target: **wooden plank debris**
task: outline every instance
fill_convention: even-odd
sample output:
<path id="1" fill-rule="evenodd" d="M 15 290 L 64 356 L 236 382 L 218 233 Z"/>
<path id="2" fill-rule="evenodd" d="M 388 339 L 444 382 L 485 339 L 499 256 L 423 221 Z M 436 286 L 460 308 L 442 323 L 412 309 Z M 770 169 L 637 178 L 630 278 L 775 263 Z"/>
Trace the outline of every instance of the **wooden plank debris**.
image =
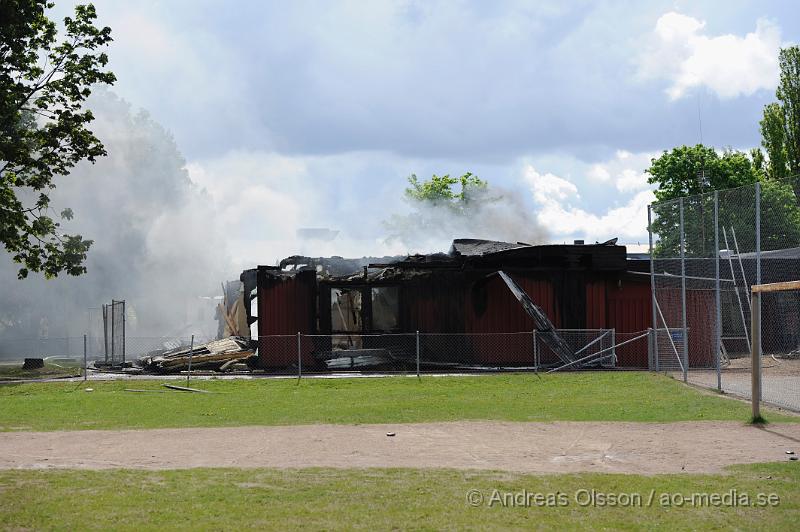
<path id="1" fill-rule="evenodd" d="M 220 370 L 229 369 L 234 363 L 243 361 L 255 356 L 255 350 L 248 339 L 237 337 L 229 337 L 199 345 L 195 345 L 193 349 L 185 345 L 170 349 L 150 353 L 138 360 L 145 370 L 158 373 L 176 373 L 188 368 L 190 357 L 192 369 L 207 369 Z"/>

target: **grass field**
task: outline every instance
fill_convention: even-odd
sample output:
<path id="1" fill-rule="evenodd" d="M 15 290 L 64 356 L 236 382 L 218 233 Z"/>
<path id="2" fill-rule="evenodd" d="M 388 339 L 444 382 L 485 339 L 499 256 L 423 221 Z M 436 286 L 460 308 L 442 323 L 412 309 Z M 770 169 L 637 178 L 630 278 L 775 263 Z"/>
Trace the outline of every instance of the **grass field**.
<path id="1" fill-rule="evenodd" d="M 264 470 L 204 469 L 153 472 L 124 470 L 104 471 L 0 471 L 0 528 L 7 529 L 217 529 L 341 529 L 470 529 L 481 528 L 504 529 L 699 529 L 792 530 L 800 516 L 800 467 L 793 463 L 731 467 L 725 475 L 674 475 L 650 476 L 594 474 L 539 476 L 443 470 Z M 737 497 L 775 494 L 779 500 L 777 506 L 700 507 L 689 505 L 662 507 L 664 493 L 677 503 L 676 493 L 687 498 L 693 493 L 729 495 L 735 487 Z M 494 490 L 500 493 L 562 493 L 567 507 L 526 507 L 497 504 L 489 506 Z M 583 506 L 592 490 L 599 494 L 640 494 L 641 506 Z M 469 490 L 479 490 L 484 501 L 474 508 L 466 501 Z"/>
<path id="2" fill-rule="evenodd" d="M 0 430 L 61 430 L 254 425 L 393 423 L 464 420 L 542 421 L 631 421 L 654 422 L 717 420 L 748 421 L 749 407 L 746 403 L 699 392 L 665 376 L 642 372 L 600 372 L 545 375 L 540 379 L 531 374 L 472 377 L 424 377 L 420 380 L 406 377 L 351 379 L 267 380 L 193 380 L 191 386 L 214 392 L 209 394 L 168 391 L 157 381 L 123 381 L 17 384 L 0 387 Z M 767 411 L 769 421 L 796 421 L 800 418 Z M 151 390 L 147 393 L 127 392 L 126 388 Z"/>

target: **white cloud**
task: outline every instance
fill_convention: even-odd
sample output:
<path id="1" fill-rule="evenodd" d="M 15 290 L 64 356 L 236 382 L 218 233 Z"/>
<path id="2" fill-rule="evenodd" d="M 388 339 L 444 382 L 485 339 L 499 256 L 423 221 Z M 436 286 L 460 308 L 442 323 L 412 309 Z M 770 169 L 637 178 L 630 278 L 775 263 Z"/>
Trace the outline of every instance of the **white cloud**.
<path id="1" fill-rule="evenodd" d="M 642 189 L 648 186 L 646 173 L 636 171 L 631 169 L 624 169 L 615 184 L 617 189 L 622 192 L 628 192 Z"/>
<path id="2" fill-rule="evenodd" d="M 580 199 L 577 187 L 568 180 L 549 173 L 541 174 L 531 165 L 527 165 L 523 172 L 523 179 L 530 187 L 534 200 L 538 207 L 537 219 L 545 228 L 553 234 L 555 240 L 567 241 L 577 237 L 589 240 L 603 241 L 615 237 L 620 237 L 624 240 L 642 239 L 646 233 L 647 205 L 655 200 L 652 190 L 639 191 L 623 205 L 612 207 L 602 214 L 595 214 L 573 204 Z"/>
<path id="3" fill-rule="evenodd" d="M 779 73 L 777 55 L 781 42 L 780 28 L 764 18 L 757 21 L 755 30 L 743 36 L 728 34 L 710 36 L 703 33 L 706 23 L 692 17 L 675 12 L 667 12 L 658 19 L 645 52 L 639 58 L 639 75 L 646 79 L 666 79 L 671 83 L 666 91 L 671 100 L 679 99 L 694 87 L 706 87 L 725 100 L 742 95 L 750 95 L 762 89 L 773 90 L 777 83 Z"/>
<path id="4" fill-rule="evenodd" d="M 593 164 L 587 170 L 586 175 L 590 182 L 605 183 L 613 183 L 616 190 L 623 193 L 640 191 L 650 186 L 647 182 L 648 175 L 643 171 L 650 166 L 652 158 L 659 154 L 649 152 L 633 153 L 619 149 L 611 159 Z"/>
<path id="5" fill-rule="evenodd" d="M 606 182 L 611 179 L 611 175 L 607 169 L 601 164 L 593 164 L 587 173 L 588 178 L 594 181 L 601 182 Z"/>
<path id="6" fill-rule="evenodd" d="M 545 203 L 549 201 L 564 200 L 573 196 L 578 197 L 578 190 L 574 183 L 550 173 L 542 174 L 538 173 L 530 164 L 525 171 L 525 177 L 529 184 L 533 193 L 534 199 L 537 203 Z"/>

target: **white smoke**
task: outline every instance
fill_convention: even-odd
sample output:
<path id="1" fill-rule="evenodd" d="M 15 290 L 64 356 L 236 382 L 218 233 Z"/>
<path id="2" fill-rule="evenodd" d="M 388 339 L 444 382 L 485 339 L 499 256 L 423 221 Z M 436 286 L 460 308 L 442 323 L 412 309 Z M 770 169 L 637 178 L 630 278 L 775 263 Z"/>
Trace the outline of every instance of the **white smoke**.
<path id="1" fill-rule="evenodd" d="M 18 267 L 4 251 L 0 261 L 0 276 L 5 292 L 0 313 L 0 335 L 22 337 L 40 336 L 43 322 L 49 336 L 75 336 L 97 330 L 101 313 L 96 308 L 112 299 L 126 299 L 129 310 L 128 335 L 135 336 L 184 335 L 193 333 L 207 335 L 216 332 L 213 297 L 221 293 L 220 282 L 233 277 L 214 205 L 206 194 L 189 180 L 184 161 L 171 135 L 142 111 L 134 112 L 129 105 L 109 91 L 100 89 L 93 94 L 88 103 L 96 118 L 90 127 L 107 148 L 108 156 L 99 158 L 95 164 L 81 163 L 67 176 L 58 178 L 52 196 L 54 214 L 68 206 L 74 211 L 74 219 L 61 224 L 66 234 L 80 234 L 95 241 L 88 254 L 86 274 L 79 277 L 61 276 L 50 281 L 32 273 L 26 280 L 16 280 Z"/>
<path id="2" fill-rule="evenodd" d="M 387 220 L 386 226 L 391 235 L 388 239 L 390 242 L 397 241 L 409 248 L 424 252 L 447 251 L 453 238 L 473 238 L 511 242 L 522 242 L 535 245 L 545 243 L 548 236 L 544 227 L 537 221 L 533 210 L 524 200 L 522 196 L 500 187 L 490 185 L 485 189 L 471 191 L 468 203 L 456 208 L 451 204 L 408 199 L 412 212 L 403 216 L 396 215 Z"/>
<path id="3" fill-rule="evenodd" d="M 53 199 L 53 213 L 70 206 L 76 217 L 63 223 L 64 232 L 94 240 L 86 265 L 89 271 L 81 277 L 62 276 L 49 281 L 34 273 L 24 280 L 16 280 L 18 267 L 4 251 L 0 257 L 0 279 L 5 289 L 0 308 L 0 338 L 41 336 L 43 328 L 50 337 L 98 334 L 101 305 L 113 299 L 126 299 L 129 309 L 128 336 L 212 335 L 217 329 L 213 313 L 221 282 L 237 278 L 242 269 L 273 263 L 289 255 L 364 257 L 447 251 L 454 238 L 480 238 L 537 244 L 546 240 L 546 234 L 525 201 L 527 196 L 491 186 L 482 194 L 473 197 L 464 213 L 420 202 L 402 202 L 401 180 L 376 180 L 368 201 L 350 194 L 355 184 L 347 182 L 347 176 L 363 170 L 339 156 L 317 156 L 298 160 L 276 154 L 233 153 L 213 163 L 204 161 L 187 164 L 170 134 L 143 111 L 137 111 L 108 90 L 98 90 L 88 102 L 97 119 L 90 125 L 109 153 L 94 164 L 82 163 L 68 176 L 57 179 Z M 318 227 L 339 231 L 335 239 L 301 239 L 298 229 Z M 363 154 L 364 166 L 374 164 L 370 154 Z M 328 174 L 338 177 L 325 181 L 317 177 Z"/>

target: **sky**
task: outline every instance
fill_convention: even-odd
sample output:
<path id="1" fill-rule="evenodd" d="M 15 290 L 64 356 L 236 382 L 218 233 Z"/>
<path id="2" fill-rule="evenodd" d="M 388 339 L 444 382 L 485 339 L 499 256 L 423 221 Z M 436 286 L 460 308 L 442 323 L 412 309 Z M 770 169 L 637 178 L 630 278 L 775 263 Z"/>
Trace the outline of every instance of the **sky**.
<path id="1" fill-rule="evenodd" d="M 646 205 L 654 199 L 644 173 L 652 157 L 675 146 L 703 142 L 714 147 L 748 149 L 759 144 L 758 122 L 763 106 L 773 100 L 778 77 L 778 48 L 799 41 L 800 5 L 795 2 L 660 2 L 610 1 L 592 2 L 332 1 L 304 2 L 117 1 L 95 0 L 100 23 L 112 27 L 111 67 L 118 79 L 112 90 L 135 108 L 144 109 L 173 136 L 192 182 L 210 197 L 234 265 L 250 267 L 294 254 L 362 256 L 416 251 L 386 240 L 385 219 L 410 209 L 403 196 L 407 176 L 473 172 L 528 209 L 519 224 L 540 224 L 546 242 L 601 241 L 618 236 L 621 243 L 646 244 Z M 320 227 L 341 231 L 333 242 L 307 242 L 297 239 L 297 228 Z M 54 15 L 66 15 L 71 4 L 59 2 Z"/>

